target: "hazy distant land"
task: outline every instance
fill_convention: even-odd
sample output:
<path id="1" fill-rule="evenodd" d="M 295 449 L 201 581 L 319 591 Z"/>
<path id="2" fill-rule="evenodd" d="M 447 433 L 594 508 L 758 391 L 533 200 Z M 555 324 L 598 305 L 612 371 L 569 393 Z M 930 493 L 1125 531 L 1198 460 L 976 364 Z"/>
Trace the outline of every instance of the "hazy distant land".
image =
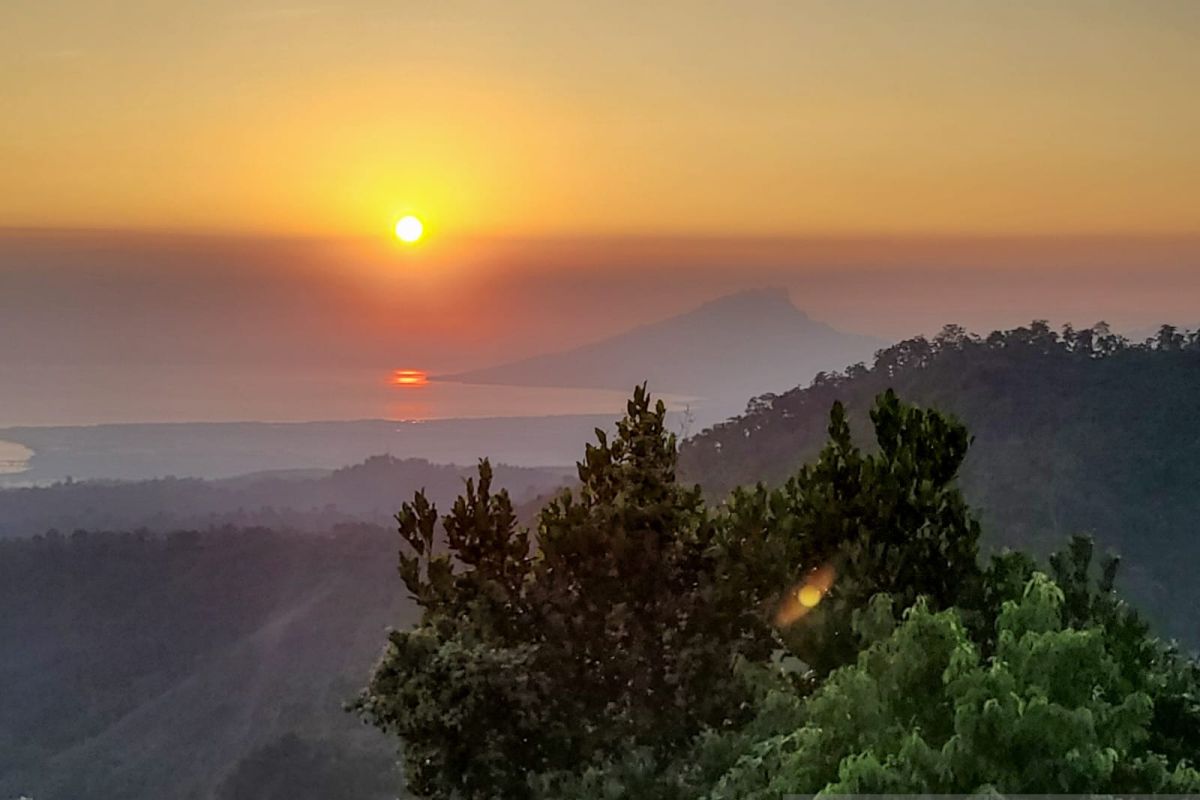
<path id="1" fill-rule="evenodd" d="M 0 454 L 0 485 L 35 484 L 72 478 L 134 480 L 166 476 L 220 478 L 266 470 L 340 467 L 378 454 L 470 465 L 483 456 L 517 466 L 571 465 L 581 456 L 580 445 L 596 427 L 607 427 L 622 411 L 631 388 L 643 382 L 674 411 L 676 431 L 685 436 L 743 411 L 748 397 L 809 382 L 816 374 L 870 359 L 884 341 L 841 331 L 816 321 L 793 305 L 785 289 L 756 289 L 726 295 L 687 312 L 571 350 L 449 376 L 415 386 L 388 385 L 386 370 L 257 370 L 202 367 L 22 368 L 22 378 L 7 390 L 0 437 L 15 455 Z M 218 413 L 203 398 L 215 391 L 225 398 Z M 295 420 L 290 422 L 229 421 L 232 413 L 245 420 Z"/>
<path id="2" fill-rule="evenodd" d="M 590 439 L 595 428 L 611 426 L 616 415 L 565 415 L 560 416 L 408 421 L 373 420 L 296 423 L 182 423 L 8 428 L 0 429 L 0 440 L 34 451 L 25 471 L 0 475 L 0 486 L 37 484 L 63 480 L 140 480 L 168 476 L 210 478 L 226 478 L 255 472 L 311 468 L 334 469 L 382 454 L 469 466 L 482 457 L 520 467 L 571 465 L 582 456 L 582 443 Z"/>
<path id="3" fill-rule="evenodd" d="M 131 531 L 158 533 L 189 529 L 202 530 L 231 526 L 282 529 L 318 534 L 359 523 L 391 527 L 398 505 L 422 489 L 432 501 L 446 508 L 463 489 L 466 480 L 476 475 L 477 467 L 439 464 L 420 459 L 373 456 L 366 461 L 336 470 L 299 469 L 262 472 L 226 479 L 161 478 L 139 481 L 89 480 L 59 482 L 44 486 L 0 489 L 0 540 L 32 537 L 55 530 L 67 535 L 76 530 Z M 494 486 L 507 490 L 518 507 L 533 503 L 576 478 L 574 467 L 518 467 L 494 462 Z"/>

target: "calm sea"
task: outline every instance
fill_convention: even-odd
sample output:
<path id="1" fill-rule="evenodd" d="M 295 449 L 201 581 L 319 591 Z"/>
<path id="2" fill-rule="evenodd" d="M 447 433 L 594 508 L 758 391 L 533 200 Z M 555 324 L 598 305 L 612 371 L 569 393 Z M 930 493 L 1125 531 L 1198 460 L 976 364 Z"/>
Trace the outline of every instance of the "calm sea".
<path id="1" fill-rule="evenodd" d="M 570 463 L 595 422 L 592 415 L 617 416 L 624 410 L 628 392 L 606 390 L 475 385 L 428 381 L 415 372 L 352 370 L 235 370 L 207 367 L 5 368 L 0 376 L 0 429 L 26 427 L 92 426 L 106 423 L 355 421 L 359 420 L 448 421 L 431 442 L 418 441 L 417 429 L 401 428 L 385 437 L 374 428 L 366 443 L 356 441 L 352 428 L 335 435 L 290 429 L 285 443 L 273 440 L 269 429 L 256 431 L 260 440 L 248 441 L 224 428 L 197 440 L 194 431 L 123 434 L 109 430 L 7 432 L 9 439 L 26 442 L 33 450 L 12 441 L 0 441 L 0 474 L 13 479 L 61 480 L 65 475 L 108 478 L 168 474 L 205 476 L 299 466 L 341 466 L 379 452 L 400 452 L 437 461 L 472 463 L 479 455 L 491 455 L 514 464 Z M 557 418 L 488 427 L 492 437 L 486 443 L 470 439 L 480 431 L 471 418 Z M 672 410 L 693 410 L 679 419 L 696 421 L 700 407 L 693 398 L 663 396 Z M 35 450 L 44 456 L 26 467 Z"/>
<path id="2" fill-rule="evenodd" d="M 501 386 L 430 382 L 420 385 L 396 385 L 393 373 L 386 370 L 231 369 L 223 367 L 182 367 L 116 366 L 46 367 L 5 365 L 0 383 L 0 427 L 85 425 L 107 423 L 402 419 L 407 420 L 621 413 L 629 392 L 611 390 Z M 673 409 L 696 404 L 695 399 L 677 396 L 663 396 Z"/>

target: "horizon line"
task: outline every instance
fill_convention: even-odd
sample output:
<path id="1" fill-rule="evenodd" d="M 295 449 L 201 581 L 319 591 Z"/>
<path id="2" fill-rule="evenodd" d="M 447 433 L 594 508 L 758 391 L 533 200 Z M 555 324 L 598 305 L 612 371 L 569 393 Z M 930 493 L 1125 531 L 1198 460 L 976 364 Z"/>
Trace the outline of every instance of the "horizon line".
<path id="1" fill-rule="evenodd" d="M 1199 230 L 1103 231 L 1069 230 L 1051 232 L 1007 231 L 890 231 L 884 230 L 721 233 L 676 231 L 549 231 L 542 233 L 520 232 L 508 233 L 467 231 L 443 233 L 437 239 L 453 242 L 493 241 L 510 242 L 596 242 L 667 243 L 671 242 L 846 243 L 916 242 L 921 243 L 950 242 L 1081 242 L 1122 241 L 1127 242 L 1200 241 Z M 211 240 L 386 242 L 391 239 L 388 231 L 372 234 L 361 232 L 292 232 L 223 228 L 0 225 L 0 239 L 66 236 L 86 236 L 143 239 L 165 238 Z"/>

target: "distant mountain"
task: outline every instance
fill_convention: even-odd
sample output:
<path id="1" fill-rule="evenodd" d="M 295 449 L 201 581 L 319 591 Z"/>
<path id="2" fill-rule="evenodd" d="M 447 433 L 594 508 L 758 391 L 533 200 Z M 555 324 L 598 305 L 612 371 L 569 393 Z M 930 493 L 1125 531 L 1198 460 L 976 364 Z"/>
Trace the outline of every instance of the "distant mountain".
<path id="1" fill-rule="evenodd" d="M 1200 547 L 1200 334 L 1135 346 L 1101 328 L 1058 333 L 1041 323 L 979 338 L 952 327 L 934 339 L 914 338 L 880 352 L 872 367 L 853 370 L 753 403 L 748 413 L 682 443 L 680 472 L 719 498 L 732 487 L 761 481 L 777 485 L 814 457 L 827 438 L 830 406 L 842 400 L 857 434 L 872 430 L 867 415 L 876 394 L 893 387 L 902 400 L 956 415 L 975 437 L 961 474 L 965 497 L 982 519 L 985 544 L 1022 548 L 1045 554 L 1060 547 L 1071 534 L 1085 533 L 1123 557 L 1120 586 L 1165 634 L 1200 648 L 1200 627 L 1192 610 L 1200 606 L 1200 586 L 1193 577 Z"/>
<path id="2" fill-rule="evenodd" d="M 588 345 L 477 370 L 441 376 L 439 380 L 491 384 L 627 389 L 647 380 L 652 390 L 740 403 L 749 395 L 785 389 L 807 381 L 820 371 L 838 370 L 869 358 L 886 343 L 868 336 L 842 332 L 812 319 L 792 304 L 785 289 L 771 288 L 746 291 L 718 298 L 689 312 L 637 328 Z"/>

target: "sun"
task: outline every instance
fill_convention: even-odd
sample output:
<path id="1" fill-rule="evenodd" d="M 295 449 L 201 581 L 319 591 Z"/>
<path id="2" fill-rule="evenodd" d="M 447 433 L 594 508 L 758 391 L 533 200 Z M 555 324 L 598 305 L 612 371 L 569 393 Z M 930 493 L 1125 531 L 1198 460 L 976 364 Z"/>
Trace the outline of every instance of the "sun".
<path id="1" fill-rule="evenodd" d="M 403 217 L 396 222 L 395 229 L 395 234 L 397 238 L 406 243 L 415 243 L 422 237 L 424 230 L 423 224 L 419 219 L 414 216 L 409 215 Z"/>

